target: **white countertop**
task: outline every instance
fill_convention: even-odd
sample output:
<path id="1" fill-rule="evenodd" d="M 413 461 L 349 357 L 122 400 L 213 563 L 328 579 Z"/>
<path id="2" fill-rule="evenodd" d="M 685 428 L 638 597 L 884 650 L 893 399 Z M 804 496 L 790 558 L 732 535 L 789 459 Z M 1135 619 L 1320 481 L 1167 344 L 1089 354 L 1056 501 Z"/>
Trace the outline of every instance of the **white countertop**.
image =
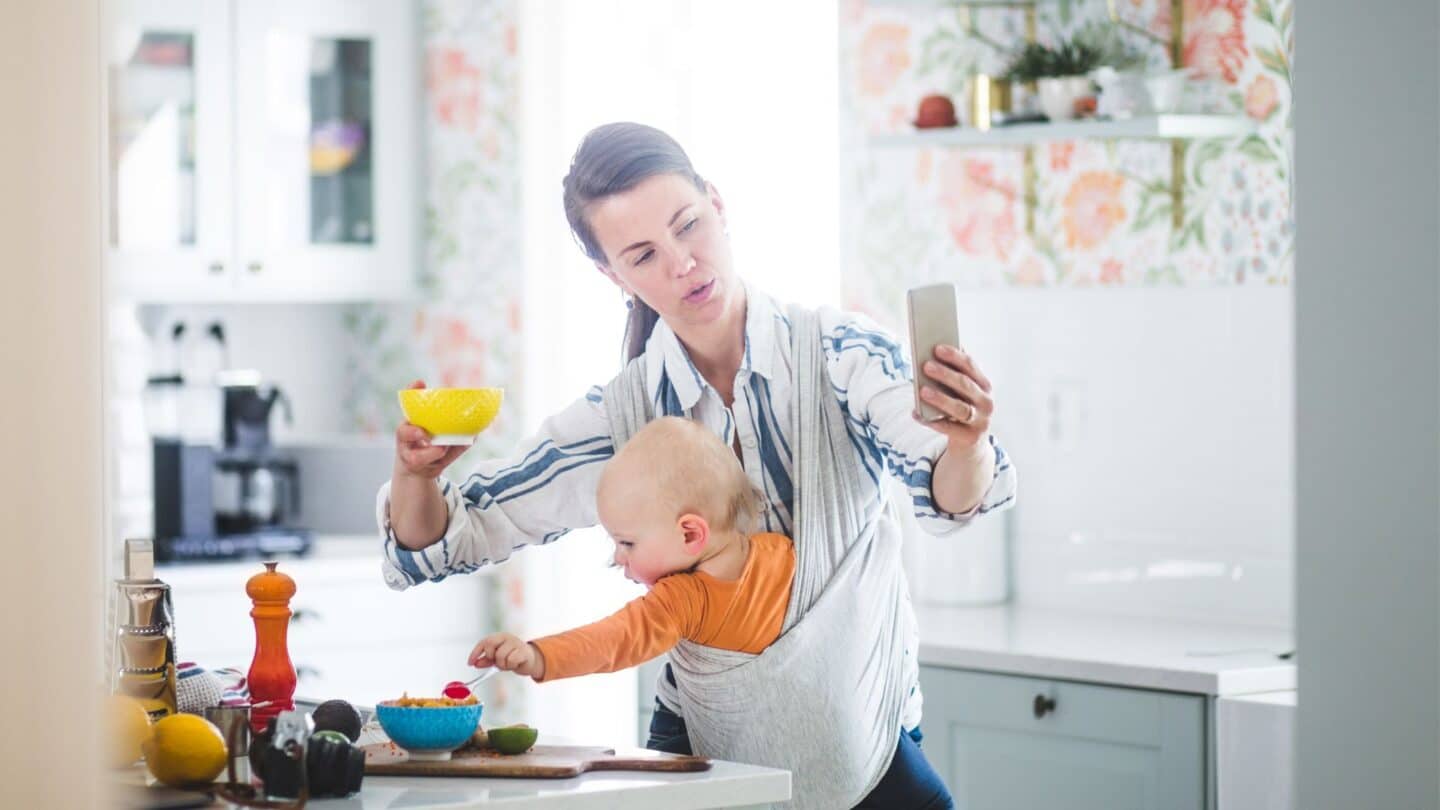
<path id="1" fill-rule="evenodd" d="M 304 570 L 309 582 L 351 579 L 356 577 L 371 578 L 377 583 L 382 583 L 381 565 L 383 560 L 382 541 L 378 534 L 352 535 L 316 534 L 311 549 L 304 556 L 280 555 L 270 559 L 278 560 L 280 572 Z M 248 577 L 263 570 L 262 558 L 253 556 L 234 560 L 187 561 L 156 563 L 156 577 L 173 585 L 182 582 L 189 586 L 234 587 L 237 582 L 242 586 Z M 491 576 L 497 572 L 498 566 L 484 566 L 469 576 Z"/>
<path id="2" fill-rule="evenodd" d="M 1074 612 L 1012 605 L 977 608 L 916 606 L 921 640 L 919 658 L 921 664 L 1218 696 L 1225 696 L 1295 689 L 1295 661 L 1278 659 L 1277 654 L 1294 650 L 1293 632 L 1283 630 Z"/>
<path id="3" fill-rule="evenodd" d="M 1268 692 L 1246 695 L 1226 696 L 1223 700 L 1230 703 L 1238 703 L 1271 707 L 1279 707 L 1278 711 L 1294 710 L 1298 705 L 1298 690 L 1286 690 L 1284 691 Z"/>
<path id="4" fill-rule="evenodd" d="M 507 778 L 364 776 L 360 792 L 347 798 L 310 800 L 306 806 L 326 810 L 433 810 L 486 807 L 521 808 L 528 810 L 700 810 L 762 806 L 789 800 L 792 791 L 788 771 L 716 760 L 710 770 L 696 773 L 598 772 L 567 779 L 515 779 Z M 141 765 L 116 775 L 112 789 L 141 788 L 150 780 Z M 123 794 L 122 807 L 145 806 L 147 793 Z M 215 808 L 234 807 L 216 800 L 205 807 Z"/>
<path id="5" fill-rule="evenodd" d="M 360 793 L 345 799 L 314 800 L 306 806 L 328 810 L 390 810 L 394 808 L 449 808 L 496 807 L 536 810 L 670 810 L 743 807 L 779 802 L 790 799 L 790 776 L 787 771 L 728 762 L 716 762 L 709 771 L 693 773 L 610 772 L 589 773 L 569 779 L 500 779 L 433 777 L 365 776 Z"/>

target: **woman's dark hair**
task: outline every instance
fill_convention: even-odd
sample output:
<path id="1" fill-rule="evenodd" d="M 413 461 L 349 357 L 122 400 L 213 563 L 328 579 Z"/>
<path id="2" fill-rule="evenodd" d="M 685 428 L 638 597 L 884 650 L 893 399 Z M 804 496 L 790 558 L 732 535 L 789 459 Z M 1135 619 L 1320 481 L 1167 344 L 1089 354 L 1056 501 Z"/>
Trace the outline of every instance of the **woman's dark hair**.
<path id="1" fill-rule="evenodd" d="M 568 173 L 563 181 L 565 213 L 575 239 L 587 257 L 599 264 L 608 266 L 609 262 L 587 219 L 587 209 L 592 203 L 631 189 L 650 177 L 662 174 L 676 174 L 692 182 L 703 192 L 707 184 L 695 170 L 681 146 L 667 134 L 653 127 L 631 122 L 617 122 L 596 127 L 585 136 L 574 156 Z M 644 344 L 658 319 L 658 314 L 641 300 L 631 301 L 625 336 L 625 361 L 643 353 Z"/>

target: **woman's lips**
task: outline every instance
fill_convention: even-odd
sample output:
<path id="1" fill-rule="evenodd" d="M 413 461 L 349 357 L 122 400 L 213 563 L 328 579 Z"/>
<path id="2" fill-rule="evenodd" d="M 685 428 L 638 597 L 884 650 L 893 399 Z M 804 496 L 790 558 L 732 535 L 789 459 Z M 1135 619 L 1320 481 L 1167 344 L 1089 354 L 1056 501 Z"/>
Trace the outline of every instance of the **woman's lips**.
<path id="1" fill-rule="evenodd" d="M 710 297 L 714 289 L 715 284 L 715 280 L 711 279 L 710 281 L 695 289 L 685 296 L 683 300 L 687 303 L 693 305 L 697 305 L 705 303 Z"/>

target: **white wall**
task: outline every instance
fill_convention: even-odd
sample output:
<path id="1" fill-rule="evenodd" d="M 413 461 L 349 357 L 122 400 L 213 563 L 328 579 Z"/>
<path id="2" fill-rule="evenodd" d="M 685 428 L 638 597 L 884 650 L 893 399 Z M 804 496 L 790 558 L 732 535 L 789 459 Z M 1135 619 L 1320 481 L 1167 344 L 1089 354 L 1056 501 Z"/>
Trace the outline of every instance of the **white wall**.
<path id="1" fill-rule="evenodd" d="M 0 690 L 5 732 L 0 738 L 0 807 L 90 808 L 101 806 L 105 786 L 98 777 L 98 700 L 102 694 L 102 513 L 102 378 L 100 109 L 99 5 L 91 0 L 62 0 L 41 4 L 0 4 L 0 48 L 6 67 L 0 74 L 0 109 L 7 111 L 0 132 L 0 245 L 4 246 L 0 287 L 0 364 L 8 393 L 0 402 L 0 438 L 9 460 L 0 476 L 0 510 L 6 526 L 7 605 L 0 623 L 0 648 L 6 651 Z"/>
<path id="2" fill-rule="evenodd" d="M 1289 287 L 1137 288 L 1090 290 L 965 290 L 959 294 L 961 337 L 995 384 L 999 420 L 994 429 L 1018 465 L 1020 492 L 1013 519 L 1016 598 L 1034 605 L 1286 627 L 1291 623 L 1293 508 L 1293 295 Z"/>
<path id="3" fill-rule="evenodd" d="M 1306 0 L 1297 18 L 1300 55 L 1296 104 L 1298 214 L 1296 329 L 1297 449 L 1298 806 L 1310 810 L 1350 808 L 1434 808 L 1440 805 L 1440 539 L 1440 246 L 1440 73 L 1435 59 L 1440 40 L 1440 15 L 1433 0 L 1363 5 L 1335 0 Z"/>
<path id="4" fill-rule="evenodd" d="M 294 423 L 288 425 L 278 410 L 272 423 L 275 441 L 334 435 L 342 432 L 346 375 L 343 361 L 348 340 L 341 323 L 342 305 L 317 304 L 256 304 L 252 305 L 186 305 L 141 307 L 139 319 L 143 327 L 167 330 L 174 321 L 185 321 L 191 330 L 202 329 L 214 320 L 222 323 L 226 331 L 231 368 L 259 370 L 266 382 L 279 386 L 292 403 Z"/>

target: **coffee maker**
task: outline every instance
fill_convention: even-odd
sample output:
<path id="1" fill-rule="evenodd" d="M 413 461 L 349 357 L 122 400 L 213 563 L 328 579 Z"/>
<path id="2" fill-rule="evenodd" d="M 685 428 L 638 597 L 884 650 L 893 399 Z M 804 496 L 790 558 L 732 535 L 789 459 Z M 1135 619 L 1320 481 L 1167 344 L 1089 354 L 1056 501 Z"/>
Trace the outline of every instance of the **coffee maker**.
<path id="1" fill-rule="evenodd" d="M 155 436 L 153 440 L 155 548 L 157 560 L 210 560 L 306 553 L 314 542 L 311 532 L 296 525 L 300 508 L 300 476 L 296 459 L 272 446 L 270 426 L 277 405 L 289 422 L 293 417 L 288 399 L 278 387 L 263 382 L 257 371 L 226 371 L 215 376 L 216 384 L 200 390 L 201 395 L 218 398 L 221 424 L 216 441 L 182 436 Z"/>

